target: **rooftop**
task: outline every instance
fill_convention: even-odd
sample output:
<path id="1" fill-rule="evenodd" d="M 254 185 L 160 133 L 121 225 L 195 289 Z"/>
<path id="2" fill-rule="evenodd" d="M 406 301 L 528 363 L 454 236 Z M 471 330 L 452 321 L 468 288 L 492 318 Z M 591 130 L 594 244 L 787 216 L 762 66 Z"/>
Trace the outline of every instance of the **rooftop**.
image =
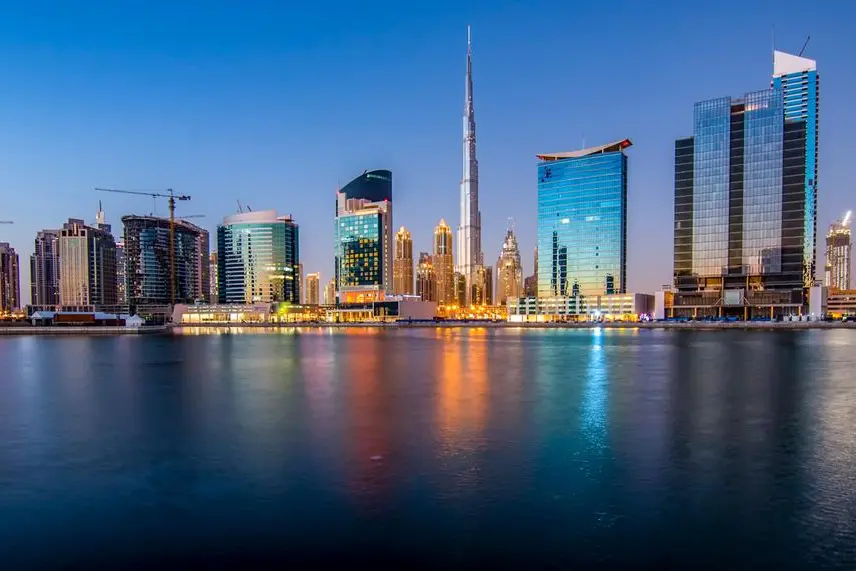
<path id="1" fill-rule="evenodd" d="M 816 71 L 816 61 L 806 58 L 779 51 L 774 51 L 774 69 L 773 76 L 778 77 L 791 74 L 812 71 Z"/>
<path id="2" fill-rule="evenodd" d="M 626 138 L 621 140 L 612 142 L 607 144 L 575 151 L 555 153 L 543 154 L 536 155 L 539 160 L 546 161 L 553 161 L 571 158 L 579 158 L 598 154 L 602 154 L 622 151 L 632 145 L 631 139 Z"/>

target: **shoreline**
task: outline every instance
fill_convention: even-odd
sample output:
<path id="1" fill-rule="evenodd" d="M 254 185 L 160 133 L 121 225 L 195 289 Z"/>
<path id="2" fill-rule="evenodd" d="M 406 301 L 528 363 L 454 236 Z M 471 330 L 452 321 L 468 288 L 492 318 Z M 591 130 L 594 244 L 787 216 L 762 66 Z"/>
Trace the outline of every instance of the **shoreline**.
<path id="1" fill-rule="evenodd" d="M 204 329 L 214 331 L 243 330 L 236 334 L 251 334 L 254 330 L 317 329 L 463 329 L 596 329 L 685 330 L 711 331 L 732 330 L 753 330 L 757 331 L 850 329 L 856 331 L 856 323 L 834 322 L 659 322 L 633 323 L 533 323 L 486 322 L 458 322 L 329 323 L 254 323 L 240 324 L 222 323 L 188 324 L 172 326 L 149 326 L 137 328 L 117 327 L 44 327 L 22 326 L 0 327 L 0 336 L 89 336 L 160 335 L 184 334 L 184 330 Z"/>

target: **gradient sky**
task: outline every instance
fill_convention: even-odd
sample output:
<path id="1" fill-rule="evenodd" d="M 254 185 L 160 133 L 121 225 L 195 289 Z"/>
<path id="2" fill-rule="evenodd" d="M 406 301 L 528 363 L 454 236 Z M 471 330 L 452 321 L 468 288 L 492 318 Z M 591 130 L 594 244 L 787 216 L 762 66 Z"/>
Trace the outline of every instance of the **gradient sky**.
<path id="1" fill-rule="evenodd" d="M 485 260 L 495 262 L 509 217 L 514 217 L 526 274 L 531 272 L 536 233 L 536 153 L 572 150 L 630 136 L 628 289 L 651 292 L 672 279 L 673 139 L 692 134 L 692 106 L 695 101 L 761 89 L 770 84 L 773 29 L 777 48 L 796 53 L 811 33 L 805 56 L 816 59 L 821 77 L 820 161 L 818 235 L 848 208 L 856 208 L 854 147 L 856 82 L 855 3 L 758 0 L 739 3 L 680 1 L 549 2 L 471 1 L 397 2 L 332 0 L 324 3 L 195 1 L 104 2 L 6 2 L 0 20 L 0 219 L 15 219 L 15 226 L 0 226 L 0 241 L 9 241 L 21 254 L 22 297 L 29 301 L 29 258 L 35 233 L 77 216 L 93 222 L 99 198 L 116 233 L 121 233 L 121 214 L 153 212 L 152 199 L 94 192 L 95 185 L 137 189 L 174 188 L 193 197 L 179 212 L 206 215 L 199 223 L 211 230 L 242 201 L 256 210 L 271 209 L 293 214 L 300 225 L 301 256 L 306 272 L 320 271 L 325 282 L 333 273 L 333 191 L 365 169 L 388 168 L 394 172 L 394 223 L 412 230 L 415 252 L 429 249 L 432 229 L 442 216 L 454 227 L 458 226 L 466 25 L 473 25 L 475 99 Z M 823 246 L 817 263 L 822 275 Z M 167 214 L 163 201 L 155 212 Z"/>

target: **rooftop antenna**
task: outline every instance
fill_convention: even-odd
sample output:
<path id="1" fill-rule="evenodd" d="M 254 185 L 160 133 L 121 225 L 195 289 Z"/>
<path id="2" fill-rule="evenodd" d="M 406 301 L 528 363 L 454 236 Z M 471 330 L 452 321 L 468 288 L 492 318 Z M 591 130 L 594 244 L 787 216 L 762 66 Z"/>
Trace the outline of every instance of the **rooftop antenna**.
<path id="1" fill-rule="evenodd" d="M 804 52 L 804 51 L 808 44 L 810 39 L 810 35 L 808 35 L 806 40 L 801 49 L 798 55 L 801 58 Z"/>
<path id="2" fill-rule="evenodd" d="M 243 208 L 241 203 L 239 199 L 237 199 L 238 211 L 239 213 L 243 213 Z"/>

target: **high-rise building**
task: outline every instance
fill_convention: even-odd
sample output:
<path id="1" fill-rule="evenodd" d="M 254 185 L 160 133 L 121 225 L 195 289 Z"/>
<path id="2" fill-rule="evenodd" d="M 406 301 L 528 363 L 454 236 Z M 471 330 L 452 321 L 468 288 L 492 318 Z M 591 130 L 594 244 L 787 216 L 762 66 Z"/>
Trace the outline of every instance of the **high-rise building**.
<path id="1" fill-rule="evenodd" d="M 217 303 L 219 298 L 218 279 L 218 266 L 217 257 L 218 255 L 216 250 L 215 250 L 209 254 L 209 295 L 210 293 L 209 303 Z"/>
<path id="2" fill-rule="evenodd" d="M 226 217 L 217 229 L 218 297 L 219 303 L 259 303 L 282 302 L 299 303 L 301 285 L 299 281 L 299 239 L 298 226 L 290 215 L 280 216 L 273 210 L 240 213 Z"/>
<path id="3" fill-rule="evenodd" d="M 512 224 L 507 231 L 497 263 L 496 269 L 497 275 L 497 285 L 496 300 L 498 305 L 505 305 L 508 299 L 523 296 L 523 275 L 521 258 L 516 238 Z"/>
<path id="4" fill-rule="evenodd" d="M 533 274 L 525 278 L 524 283 L 524 295 L 528 297 L 537 297 L 538 293 L 538 250 L 536 245 L 534 252 L 534 257 Z"/>
<path id="5" fill-rule="evenodd" d="M 781 220 L 777 225 L 775 213 L 766 226 L 775 233 L 778 227 L 789 230 L 793 224 L 801 224 L 802 242 L 794 252 L 786 242 L 791 242 L 794 232 L 782 230 L 782 244 L 775 246 L 790 258 L 795 253 L 801 255 L 804 291 L 814 285 L 816 274 L 816 256 L 819 120 L 819 80 L 816 61 L 775 50 L 772 87 L 783 100 L 784 125 L 782 139 L 783 148 L 781 202 Z M 783 273 L 792 262 L 783 258 Z M 769 153 L 768 147 L 757 150 Z"/>
<path id="6" fill-rule="evenodd" d="M 331 278 L 331 280 L 327 284 L 324 291 L 324 305 L 336 305 L 336 285 L 335 278 Z"/>
<path id="7" fill-rule="evenodd" d="M 393 291 L 392 174 L 388 169 L 364 172 L 337 192 L 336 211 L 335 271 L 339 301 L 343 303 L 383 300 L 387 292 Z"/>
<path id="8" fill-rule="evenodd" d="M 437 281 L 431 255 L 426 252 L 420 252 L 416 278 L 416 295 L 419 295 L 423 301 L 437 301 Z"/>
<path id="9" fill-rule="evenodd" d="M 538 296 L 544 297 L 615 294 L 626 292 L 626 234 L 628 161 L 624 151 L 633 144 L 628 138 L 603 145 L 571 152 L 537 155 L 541 161 L 538 165 Z"/>
<path id="10" fill-rule="evenodd" d="M 100 221 L 98 228 L 87 226 L 81 219 L 69 219 L 60 231 L 59 244 L 60 272 L 60 305 L 67 306 L 114 305 L 117 303 L 116 250 L 115 242 L 108 225 Z"/>
<path id="11" fill-rule="evenodd" d="M 477 267 L 473 282 L 471 289 L 471 305 L 493 305 L 493 268 L 490 266 L 482 266 Z"/>
<path id="12" fill-rule="evenodd" d="M 852 213 L 848 211 L 840 220 L 830 226 L 826 238 L 826 250 L 825 283 L 829 288 L 839 290 L 849 290 L 851 281 L 851 255 L 852 251 L 850 226 Z"/>
<path id="13" fill-rule="evenodd" d="M 316 272 L 307 274 L 305 280 L 305 298 L 304 303 L 310 305 L 320 305 L 320 274 Z"/>
<path id="14" fill-rule="evenodd" d="M 455 302 L 454 289 L 454 270 L 452 250 L 452 232 L 446 221 L 442 218 L 434 231 L 433 248 L 433 265 L 436 278 L 436 301 L 441 304 L 451 304 Z"/>
<path id="15" fill-rule="evenodd" d="M 393 293 L 398 294 L 413 294 L 414 282 L 414 268 L 413 251 L 411 235 L 403 225 L 395 236 L 393 279 Z"/>
<path id="16" fill-rule="evenodd" d="M 481 245 L 481 214 L 479 208 L 479 189 L 478 164 L 476 150 L 476 128 L 473 99 L 472 56 L 470 29 L 468 26 L 467 51 L 467 64 L 465 86 L 465 101 L 463 117 L 463 172 L 460 189 L 460 223 L 458 231 L 456 270 L 464 276 L 468 286 L 466 290 L 469 296 L 476 269 L 484 263 Z"/>
<path id="17" fill-rule="evenodd" d="M 9 243 L 2 242 L 0 245 L 0 313 L 16 311 L 20 308 L 20 280 L 19 257 L 14 248 L 11 247 Z"/>
<path id="18" fill-rule="evenodd" d="M 127 292 L 127 271 L 125 255 L 124 242 L 120 241 L 116 243 L 116 273 L 117 303 L 123 305 L 128 303 Z"/>
<path id="19" fill-rule="evenodd" d="M 465 277 L 459 272 L 454 272 L 454 304 L 460 307 L 466 306 L 467 294 L 467 285 Z"/>
<path id="20" fill-rule="evenodd" d="M 170 257 L 170 219 L 161 217 L 128 215 L 121 218 L 124 225 L 124 253 L 128 305 L 171 304 L 174 296 L 175 303 L 191 303 L 208 299 L 208 232 L 186 220 L 175 220 L 174 226 L 173 255 Z M 171 286 L 174 265 L 174 281 Z"/>
<path id="21" fill-rule="evenodd" d="M 305 285 L 304 276 L 303 264 L 299 262 L 298 267 L 298 280 L 300 284 Z M 306 296 L 305 287 L 301 287 L 300 292 L 300 296 L 299 303 L 303 304 L 307 303 Z"/>
<path id="22" fill-rule="evenodd" d="M 60 269 L 59 252 L 59 230 L 43 230 L 38 232 L 34 242 L 34 252 L 30 258 L 31 294 L 31 304 L 39 306 L 53 306 L 59 304 L 59 273 Z"/>
<path id="23" fill-rule="evenodd" d="M 806 304 L 808 288 L 814 283 L 817 185 L 817 112 L 818 82 L 815 61 L 775 51 L 773 80 L 770 89 L 748 93 L 740 98 L 723 97 L 695 104 L 693 136 L 675 141 L 674 315 L 705 316 L 768 317 L 796 313 Z"/>
<path id="24" fill-rule="evenodd" d="M 200 228 L 201 232 L 197 235 L 198 253 L 197 261 L 198 269 L 197 273 L 198 279 L 198 289 L 200 293 L 199 300 L 207 303 L 211 303 L 210 270 L 210 237 L 208 231 Z"/>

